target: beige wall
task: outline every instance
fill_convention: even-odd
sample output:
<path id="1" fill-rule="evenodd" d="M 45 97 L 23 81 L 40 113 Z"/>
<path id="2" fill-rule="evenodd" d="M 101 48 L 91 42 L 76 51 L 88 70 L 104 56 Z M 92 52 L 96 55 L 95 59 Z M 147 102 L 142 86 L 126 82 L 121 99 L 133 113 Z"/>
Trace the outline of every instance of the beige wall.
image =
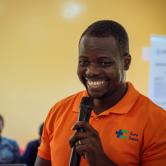
<path id="1" fill-rule="evenodd" d="M 150 34 L 166 34 L 166 0 L 76 0 L 27 0 L 0 0 L 0 112 L 5 118 L 5 128 L 3 134 L 19 141 L 20 146 L 25 146 L 27 142 L 33 138 L 37 137 L 37 132 L 39 124 L 44 120 L 49 109 L 54 103 L 63 97 L 71 94 L 83 88 L 79 82 L 76 75 L 77 57 L 77 44 L 82 31 L 91 23 L 99 19 L 112 19 L 117 21 L 124 25 L 129 33 L 131 54 L 133 59 L 131 67 L 128 73 L 128 80 L 132 81 L 139 90 L 147 96 L 148 92 L 149 62 L 143 61 L 141 56 L 142 48 L 150 45 Z M 76 2 L 84 6 L 83 10 L 76 18 L 69 19 L 62 16 L 63 6 L 68 2 Z"/>

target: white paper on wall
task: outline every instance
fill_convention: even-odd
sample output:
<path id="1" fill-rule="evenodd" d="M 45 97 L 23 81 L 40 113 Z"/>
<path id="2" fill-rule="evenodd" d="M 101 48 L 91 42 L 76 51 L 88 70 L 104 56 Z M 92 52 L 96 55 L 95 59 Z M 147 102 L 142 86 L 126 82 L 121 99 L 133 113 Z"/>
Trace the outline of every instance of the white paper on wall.
<path id="1" fill-rule="evenodd" d="M 150 74 L 149 97 L 156 103 L 160 106 L 166 109 L 166 36 L 160 36 L 154 35 L 152 36 L 151 37 L 151 49 L 150 67 Z"/>

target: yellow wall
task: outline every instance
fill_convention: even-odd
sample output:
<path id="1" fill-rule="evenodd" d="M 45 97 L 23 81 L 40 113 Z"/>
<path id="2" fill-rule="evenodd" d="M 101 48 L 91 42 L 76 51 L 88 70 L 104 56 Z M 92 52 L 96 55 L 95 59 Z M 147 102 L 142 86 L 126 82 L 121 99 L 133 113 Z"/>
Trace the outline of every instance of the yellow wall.
<path id="1" fill-rule="evenodd" d="M 143 61 L 141 56 L 143 47 L 151 45 L 149 40 L 151 34 L 166 34 L 166 0 L 74 0 L 4 0 L 0 0 L 0 112 L 5 118 L 5 128 L 3 134 L 19 141 L 20 146 L 25 146 L 27 142 L 33 138 L 37 137 L 37 132 L 39 124 L 43 121 L 50 107 L 57 101 L 63 97 L 84 88 L 79 82 L 76 75 L 77 57 L 78 53 L 77 46 L 79 38 L 83 30 L 91 23 L 99 19 L 112 19 L 117 21 L 124 25 L 129 33 L 131 54 L 133 58 L 131 67 L 127 78 L 132 81 L 139 90 L 147 96 L 148 92 L 149 62 Z M 70 13 L 65 17 L 62 14 L 65 3 L 74 2 L 83 5 L 82 12 L 77 17 L 69 19 Z"/>

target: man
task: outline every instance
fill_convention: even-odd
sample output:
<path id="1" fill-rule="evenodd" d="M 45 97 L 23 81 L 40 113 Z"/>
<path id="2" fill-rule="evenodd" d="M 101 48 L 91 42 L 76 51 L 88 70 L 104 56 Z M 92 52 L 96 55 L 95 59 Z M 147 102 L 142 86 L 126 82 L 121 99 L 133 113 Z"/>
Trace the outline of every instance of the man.
<path id="1" fill-rule="evenodd" d="M 39 138 L 35 140 L 29 142 L 22 157 L 21 156 L 22 163 L 24 163 L 28 166 L 34 166 L 37 154 L 38 148 L 40 144 L 41 140 L 41 138 L 43 127 L 44 124 L 42 123 L 39 128 L 39 133 L 38 131 L 39 137 Z"/>
<path id="2" fill-rule="evenodd" d="M 38 155 L 36 162 L 36 166 L 64 166 L 70 165 L 69 164 L 71 149 L 68 144 L 68 140 L 70 139 L 70 146 L 76 146 L 76 150 L 78 154 L 82 155 L 80 166 L 100 166 L 129 165 L 138 166 L 136 165 L 151 166 L 166 165 L 166 112 L 153 103 L 152 101 L 138 92 L 130 82 L 125 82 L 125 75 L 130 66 L 131 58 L 129 51 L 128 36 L 124 28 L 117 22 L 109 20 L 102 20 L 94 23 L 85 30 L 80 39 L 79 46 L 79 58 L 77 74 L 81 82 L 85 85 L 86 91 L 77 93 L 62 100 L 53 106 L 46 119 L 42 138 L 42 142 L 39 148 Z M 86 122 L 79 122 L 75 123 L 77 120 L 79 108 L 79 104 L 83 96 L 89 96 L 93 98 L 93 109 L 91 115 L 89 124 Z M 73 133 L 71 130 L 72 126 L 75 131 L 80 128 L 84 128 L 84 132 L 77 132 Z"/>
<path id="3" fill-rule="evenodd" d="M 13 140 L 3 137 L 2 136 L 2 132 L 4 125 L 4 120 L 1 114 L 0 117 L 0 165 L 6 164 L 10 164 L 19 163 L 20 154 L 19 152 L 19 148 L 17 142 Z"/>

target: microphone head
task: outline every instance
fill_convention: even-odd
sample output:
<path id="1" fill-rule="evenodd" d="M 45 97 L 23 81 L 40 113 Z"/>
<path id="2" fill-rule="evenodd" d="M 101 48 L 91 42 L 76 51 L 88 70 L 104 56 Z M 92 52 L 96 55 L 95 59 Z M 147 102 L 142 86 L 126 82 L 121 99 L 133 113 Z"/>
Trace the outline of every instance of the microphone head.
<path id="1" fill-rule="evenodd" d="M 80 108 L 83 108 L 84 110 L 84 108 L 90 111 L 92 110 L 93 106 L 93 101 L 92 97 L 83 97 L 80 104 Z"/>
<path id="2" fill-rule="evenodd" d="M 91 97 L 83 97 L 80 104 L 80 110 L 79 114 L 78 121 L 84 121 L 88 122 L 90 117 L 93 106 L 93 101 Z"/>

